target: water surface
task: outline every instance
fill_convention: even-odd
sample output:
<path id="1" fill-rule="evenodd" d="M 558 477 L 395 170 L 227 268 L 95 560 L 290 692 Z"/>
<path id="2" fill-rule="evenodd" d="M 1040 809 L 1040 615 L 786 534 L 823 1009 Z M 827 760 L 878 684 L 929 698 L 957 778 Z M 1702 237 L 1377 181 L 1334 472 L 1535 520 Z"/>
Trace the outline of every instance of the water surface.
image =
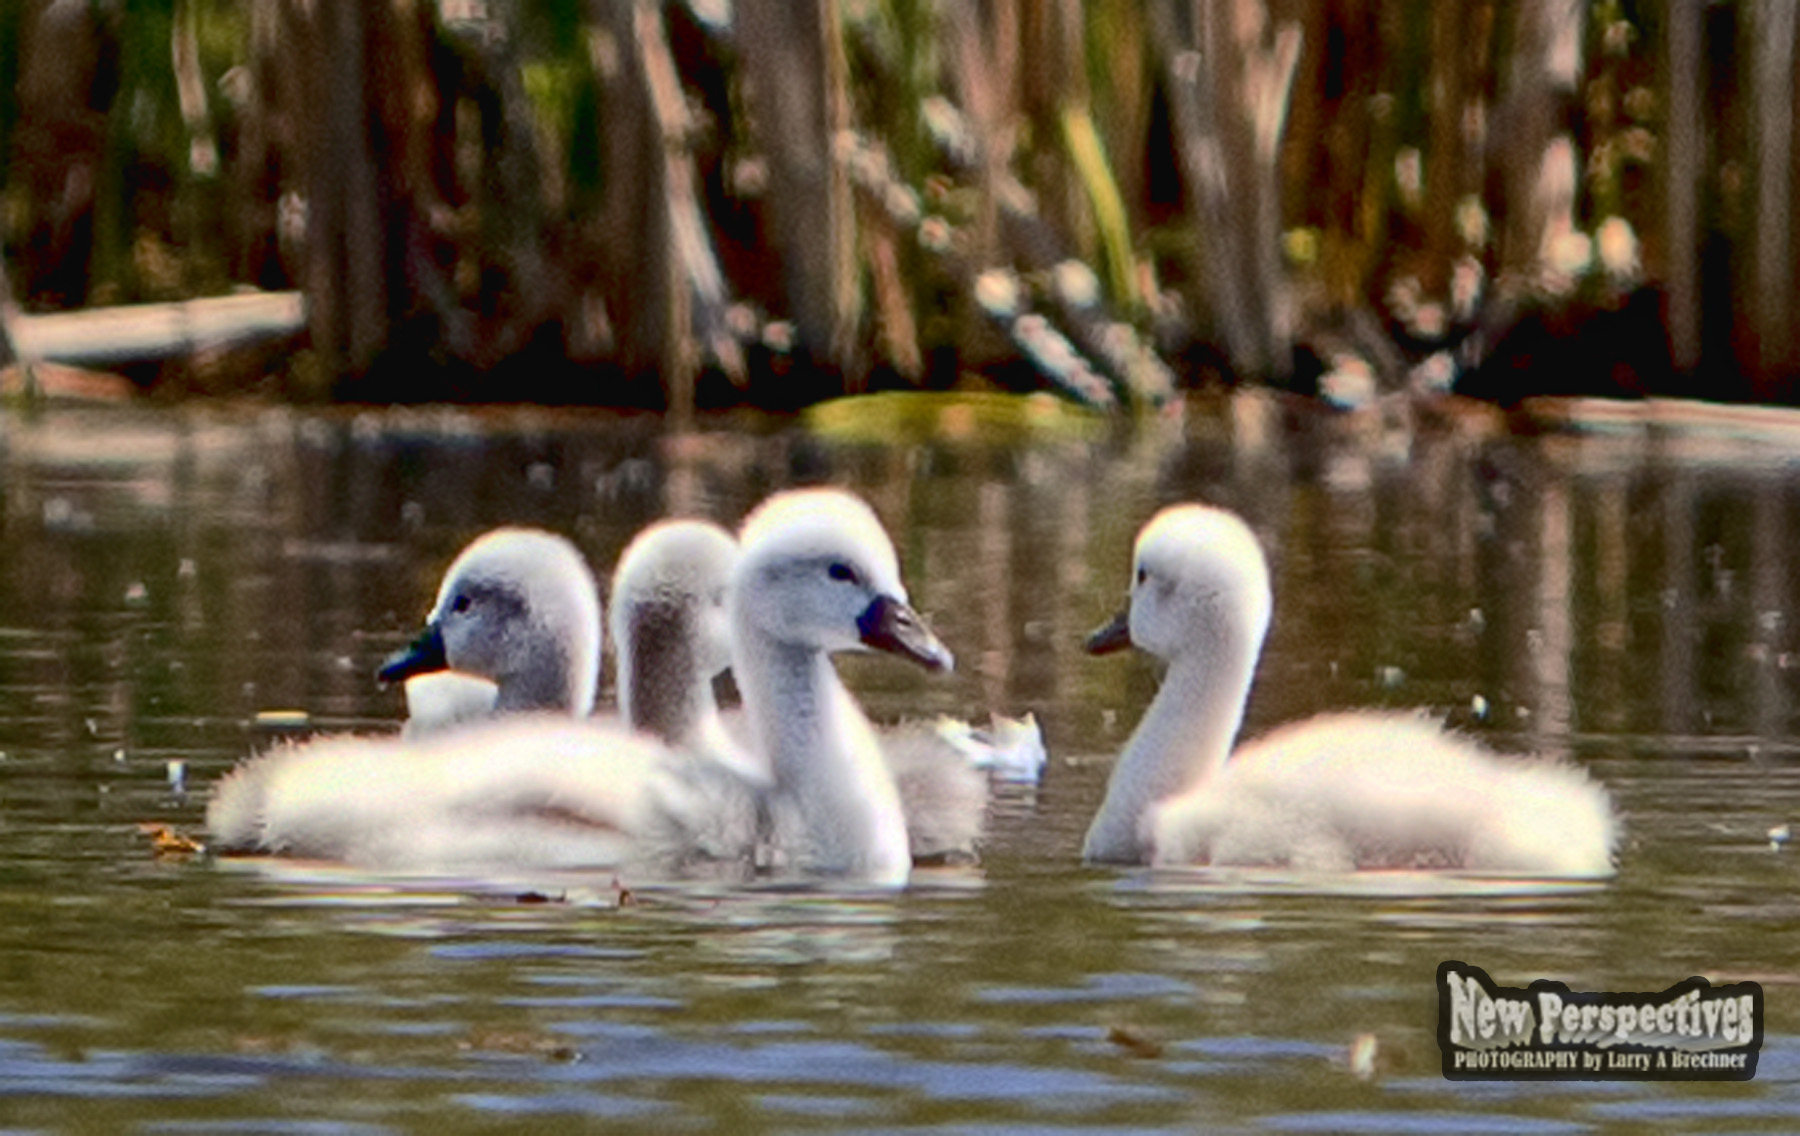
<path id="1" fill-rule="evenodd" d="M 1243 397 L 1121 430 L 1063 430 L 1050 420 L 995 436 L 952 414 L 935 428 L 867 432 L 743 418 L 710 422 L 700 438 L 667 438 L 655 419 L 536 413 L 59 410 L 0 419 L 0 1124 L 7 1131 L 360 1133 L 620 1130 L 1463 1132 L 1791 1131 L 1800 1119 L 1800 1050 L 1794 960 L 1796 851 L 1771 847 L 1769 829 L 1800 817 L 1795 684 L 1800 442 L 1661 431 L 1531 439 L 1457 422 L 1383 426 Z M 596 876 L 513 883 L 384 879 L 318 865 L 247 864 L 154 855 L 144 822 L 198 833 L 206 787 L 249 749 L 246 721 L 260 710 L 303 708 L 326 729 L 392 729 L 401 701 L 369 676 L 425 613 L 442 568 L 466 540 L 498 522 L 542 524 L 571 534 L 603 573 L 639 526 L 673 512 L 734 521 L 772 489 L 826 480 L 868 496 L 894 534 L 913 596 L 960 659 L 945 679 L 878 657 L 844 662 L 872 715 L 1035 711 L 1054 755 L 1041 787 L 1002 795 L 980 869 L 924 873 L 898 896 L 773 887 L 646 887 Z M 1248 717 L 1252 732 L 1331 708 L 1426 706 L 1494 745 L 1579 760 L 1614 791 L 1628 822 L 1618 879 L 1598 886 L 1388 874 L 1332 879 L 1276 872 L 1085 869 L 1076 854 L 1109 766 L 1156 684 L 1148 661 L 1083 656 L 1079 641 L 1122 597 L 1134 530 L 1162 503 L 1195 498 L 1238 508 L 1270 547 L 1277 613 Z M 1437 1074 L 1435 969 L 1445 958 L 1477 964 L 1508 986 L 1553 977 L 1577 989 L 1659 990 L 1692 973 L 1765 985 L 1769 1032 L 1757 1080 L 1744 1084 L 1448 1084 Z"/>

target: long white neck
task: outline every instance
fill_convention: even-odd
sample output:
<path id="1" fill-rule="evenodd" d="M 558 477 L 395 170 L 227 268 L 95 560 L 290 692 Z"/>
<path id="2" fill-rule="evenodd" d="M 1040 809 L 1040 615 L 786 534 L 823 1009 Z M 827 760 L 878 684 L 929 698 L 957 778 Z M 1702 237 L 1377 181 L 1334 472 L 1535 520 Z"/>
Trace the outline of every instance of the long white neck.
<path id="1" fill-rule="evenodd" d="M 1084 858 L 1095 861 L 1135 863 L 1148 861 L 1151 852 L 1144 828 L 1149 809 L 1158 802 L 1193 789 L 1215 776 L 1227 760 L 1243 718 L 1261 637 L 1226 634 L 1216 648 L 1189 649 L 1171 663 L 1157 694 L 1111 773 L 1104 801 L 1085 838 Z"/>
<path id="2" fill-rule="evenodd" d="M 795 804 L 803 831 L 790 841 L 780 832 L 776 838 L 792 843 L 803 868 L 827 874 L 840 874 L 879 883 L 904 883 L 912 864 L 907 834 L 896 788 L 880 756 L 873 731 L 823 651 L 780 642 L 739 621 L 737 677 L 758 746 L 769 762 L 777 793 L 789 797 Z"/>

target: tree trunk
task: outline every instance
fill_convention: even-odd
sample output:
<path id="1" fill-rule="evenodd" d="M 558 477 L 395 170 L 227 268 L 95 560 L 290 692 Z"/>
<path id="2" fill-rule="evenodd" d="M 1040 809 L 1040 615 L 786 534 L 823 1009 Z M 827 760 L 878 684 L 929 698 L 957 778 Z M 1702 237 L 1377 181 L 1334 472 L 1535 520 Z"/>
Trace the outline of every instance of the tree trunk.
<path id="1" fill-rule="evenodd" d="M 1700 231 L 1699 216 L 1700 189 L 1707 158 L 1701 111 L 1705 94 L 1701 48 L 1705 0 L 1670 0 L 1665 16 L 1665 60 L 1663 94 L 1668 109 L 1663 170 L 1664 185 L 1663 272 L 1667 302 L 1666 318 L 1673 363 L 1678 371 L 1691 372 L 1700 363 L 1701 347 Z"/>
<path id="2" fill-rule="evenodd" d="M 1441 0 L 1432 6 L 1432 46 L 1427 93 L 1429 140 L 1426 154 L 1423 214 L 1424 258 L 1419 277 L 1424 296 L 1436 298 L 1447 294 L 1452 263 L 1463 248 L 1456 229 L 1456 207 L 1465 190 L 1464 118 L 1466 105 L 1464 50 L 1469 14 L 1467 0 Z"/>
<path id="3" fill-rule="evenodd" d="M 304 115 L 307 206 L 304 274 L 312 342 L 326 376 L 366 371 L 387 343 L 389 299 L 385 285 L 388 221 L 370 136 L 371 116 L 366 80 L 372 65 L 368 49 L 374 6 L 359 0 L 319 0 L 301 31 L 302 89 L 311 114 Z"/>
<path id="4" fill-rule="evenodd" d="M 1755 283 L 1750 293 L 1754 348 L 1753 369 L 1757 385 L 1765 396 L 1775 394 L 1800 367 L 1792 324 L 1795 269 L 1792 226 L 1793 148 L 1796 11 L 1793 0 L 1759 0 L 1748 24 L 1754 39 L 1747 52 L 1754 60 L 1754 121 L 1757 187 L 1756 204 L 1751 225 Z"/>
<path id="5" fill-rule="evenodd" d="M 853 378 L 862 368 L 856 348 L 860 309 L 853 209 L 849 181 L 836 158 L 839 137 L 851 127 L 846 57 L 843 48 L 838 0 L 739 0 L 736 9 L 741 55 L 758 144 L 770 162 L 769 200 L 779 252 L 786 262 L 787 300 L 802 342 L 816 361 Z"/>

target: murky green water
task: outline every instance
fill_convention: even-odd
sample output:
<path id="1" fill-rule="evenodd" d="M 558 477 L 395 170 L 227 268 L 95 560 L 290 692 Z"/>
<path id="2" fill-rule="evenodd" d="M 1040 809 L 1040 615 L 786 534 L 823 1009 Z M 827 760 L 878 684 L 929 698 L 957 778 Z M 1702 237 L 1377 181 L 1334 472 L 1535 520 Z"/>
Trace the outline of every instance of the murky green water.
<path id="1" fill-rule="evenodd" d="M 1248 400 L 1097 438 L 1028 425 L 1000 445 L 956 414 L 935 441 L 860 441 L 770 422 L 713 423 L 702 440 L 662 438 L 654 420 L 544 415 L 55 412 L 0 422 L 0 1127 L 9 1131 L 275 1132 L 816 1130 L 1405 1132 L 1790 1131 L 1800 1124 L 1795 855 L 1770 849 L 1768 829 L 1800 817 L 1795 569 L 1800 562 L 1800 441 L 1672 434 L 1520 440 L 1429 428 L 1406 434 L 1302 416 Z M 332 728 L 390 726 L 401 706 L 369 676 L 424 612 L 444 563 L 473 534 L 505 521 L 568 531 L 604 570 L 639 525 L 673 510 L 734 520 L 770 489 L 820 479 L 856 487 L 891 526 L 914 594 L 962 665 L 944 680 L 877 658 L 844 667 L 874 715 L 1036 711 L 1054 757 L 1041 788 L 1004 796 L 980 870 L 928 873 L 900 896 L 638 888 L 622 907 L 611 879 L 561 879 L 544 904 L 497 886 L 406 884 L 324 869 L 155 858 L 140 822 L 198 830 L 206 787 L 247 749 L 244 721 L 260 709 L 303 708 Z M 1501 745 L 1574 756 L 1612 787 L 1629 822 L 1619 878 L 1603 886 L 1553 887 L 1382 874 L 1340 881 L 1225 870 L 1158 873 L 1081 868 L 1076 850 L 1107 770 L 1156 681 L 1143 661 L 1086 658 L 1077 645 L 1122 594 L 1132 534 L 1160 503 L 1193 497 L 1239 508 L 1268 542 L 1277 574 L 1276 620 L 1249 716 L 1253 730 L 1330 708 L 1425 705 Z M 1445 958 L 1475 963 L 1509 986 L 1554 977 L 1577 989 L 1659 990 L 1690 974 L 1764 983 L 1769 1029 L 1758 1078 L 1748 1084 L 1448 1084 L 1437 1073 L 1435 968 Z M 1373 1075 L 1358 1075 L 1349 1054 L 1364 1034 L 1375 1039 Z M 186 762 L 188 793 L 170 788 L 169 762 Z"/>

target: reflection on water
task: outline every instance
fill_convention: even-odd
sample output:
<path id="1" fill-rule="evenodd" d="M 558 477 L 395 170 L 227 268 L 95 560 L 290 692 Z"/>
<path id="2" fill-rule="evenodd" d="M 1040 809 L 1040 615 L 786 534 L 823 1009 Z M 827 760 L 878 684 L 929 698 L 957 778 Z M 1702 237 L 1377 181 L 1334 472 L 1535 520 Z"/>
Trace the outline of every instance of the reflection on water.
<path id="1" fill-rule="evenodd" d="M 588 1121 L 756 1129 L 1431 1131 L 1791 1130 L 1800 1111 L 1793 850 L 1771 845 L 1770 829 L 1800 818 L 1795 692 L 1800 453 L 1779 436 L 1732 440 L 1669 429 L 1611 436 L 1523 438 L 1441 425 L 1399 435 L 1246 397 L 1111 435 L 868 443 L 753 419 L 718 423 L 698 440 L 663 437 L 655 419 L 525 413 L 55 412 L 0 423 L 0 1126 L 27 1131 L 491 1131 Z M 771 489 L 822 480 L 865 493 L 892 529 L 914 597 L 960 660 L 948 678 L 861 657 L 843 667 L 875 716 L 1036 712 L 1053 755 L 1042 786 L 1005 791 L 980 869 L 926 873 L 900 896 L 706 885 L 640 888 L 616 879 L 393 880 L 322 866 L 155 859 L 139 821 L 197 829 L 206 786 L 247 750 L 246 719 L 261 709 L 302 708 L 328 728 L 390 729 L 401 705 L 369 675 L 417 622 L 453 552 L 493 523 L 533 523 L 569 532 L 603 572 L 641 524 L 672 512 L 735 520 Z M 1121 871 L 1082 868 L 1074 858 L 1109 765 L 1156 685 L 1146 660 L 1086 658 L 1079 640 L 1116 606 L 1136 529 L 1161 503 L 1198 498 L 1241 510 L 1270 548 L 1278 605 L 1247 721 L 1252 732 L 1326 709 L 1425 705 L 1497 746 L 1573 756 L 1612 788 L 1628 819 L 1620 877 L 1602 885 L 1395 873 L 1336 879 L 1247 870 Z M 1583 989 L 1660 989 L 1692 973 L 1764 983 L 1771 1018 L 1757 1082 L 1743 1085 L 1445 1083 L 1437 1075 L 1434 972 L 1446 957 L 1472 962 L 1512 986 L 1549 976 Z"/>

